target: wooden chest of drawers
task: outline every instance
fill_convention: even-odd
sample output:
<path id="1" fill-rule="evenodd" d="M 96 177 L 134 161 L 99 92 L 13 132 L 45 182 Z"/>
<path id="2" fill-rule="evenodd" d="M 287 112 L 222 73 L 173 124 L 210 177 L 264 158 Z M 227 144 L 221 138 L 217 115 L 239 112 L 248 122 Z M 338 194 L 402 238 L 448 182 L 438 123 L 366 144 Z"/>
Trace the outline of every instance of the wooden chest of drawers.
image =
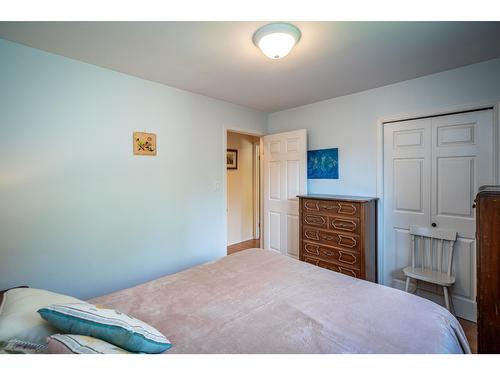
<path id="1" fill-rule="evenodd" d="M 500 354 L 500 348 L 500 186 L 483 186 L 479 190 L 475 201 L 477 205 L 476 212 L 477 267 L 477 306 L 478 350 L 479 354 Z"/>
<path id="2" fill-rule="evenodd" d="M 305 195 L 300 197 L 300 260 L 328 269 L 351 276 L 375 282 L 377 281 L 377 198 L 324 195 Z"/>

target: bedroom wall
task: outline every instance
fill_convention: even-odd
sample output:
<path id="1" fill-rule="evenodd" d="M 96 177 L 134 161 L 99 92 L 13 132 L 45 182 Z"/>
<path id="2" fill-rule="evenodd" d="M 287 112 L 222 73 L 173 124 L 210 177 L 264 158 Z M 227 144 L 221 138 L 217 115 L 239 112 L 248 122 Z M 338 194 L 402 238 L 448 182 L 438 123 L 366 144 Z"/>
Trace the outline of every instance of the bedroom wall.
<path id="1" fill-rule="evenodd" d="M 225 172 L 223 145 L 223 127 L 238 128 L 266 132 L 266 115 L 246 108 L 162 85 L 34 49 L 0 39 L 0 290 L 22 284 L 88 298 L 130 286 L 226 255 L 226 224 L 224 216 L 226 197 L 221 188 Z M 132 156 L 132 131 L 147 131 L 157 133 L 157 157 Z"/>
<path id="2" fill-rule="evenodd" d="M 500 101 L 500 58 L 484 62 L 350 95 L 345 96 L 270 114 L 268 118 L 268 132 L 275 133 L 304 128 L 308 130 L 308 146 L 309 150 L 333 147 L 339 147 L 339 180 L 309 180 L 308 185 L 308 193 L 322 193 L 376 196 L 377 189 L 377 120 L 389 116 L 428 113 L 445 108 L 480 103 L 484 101 Z"/>
<path id="3" fill-rule="evenodd" d="M 228 132 L 227 143 L 227 148 L 238 150 L 238 169 L 227 169 L 227 186 L 228 228 L 228 245 L 250 240 L 254 238 L 254 227 L 253 182 L 253 168 L 254 144 L 259 142 L 259 138 L 254 136 L 232 132 Z"/>

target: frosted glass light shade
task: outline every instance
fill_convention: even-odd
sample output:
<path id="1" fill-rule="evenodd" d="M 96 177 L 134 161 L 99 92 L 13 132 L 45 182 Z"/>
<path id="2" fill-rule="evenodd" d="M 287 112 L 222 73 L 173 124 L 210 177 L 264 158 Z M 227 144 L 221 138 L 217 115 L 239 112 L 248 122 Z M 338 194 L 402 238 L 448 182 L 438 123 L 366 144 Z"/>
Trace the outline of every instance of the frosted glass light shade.
<path id="1" fill-rule="evenodd" d="M 269 24 L 262 27 L 256 31 L 253 37 L 254 44 L 261 49 L 262 52 L 268 57 L 272 59 L 280 59 L 288 55 L 297 42 L 300 40 L 301 35 L 300 30 L 291 24 L 281 23 L 276 23 L 272 24 Z"/>

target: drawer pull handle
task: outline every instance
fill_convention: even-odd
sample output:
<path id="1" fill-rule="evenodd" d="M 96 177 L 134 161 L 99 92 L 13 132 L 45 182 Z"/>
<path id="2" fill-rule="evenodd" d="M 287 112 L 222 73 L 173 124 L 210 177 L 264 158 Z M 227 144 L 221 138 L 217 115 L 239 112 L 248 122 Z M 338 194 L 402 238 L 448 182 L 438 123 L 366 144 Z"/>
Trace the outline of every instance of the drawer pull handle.
<path id="1" fill-rule="evenodd" d="M 353 264 L 355 263 L 357 259 L 354 255 L 345 253 L 341 251 L 339 251 L 339 253 L 340 255 L 338 260 L 343 263 L 349 264 Z M 350 262 L 344 259 L 341 259 L 344 257 L 342 256 L 347 257 L 352 257 L 353 260 Z"/>
<path id="2" fill-rule="evenodd" d="M 333 252 L 329 251 L 325 251 L 325 254 L 328 256 L 333 256 L 334 255 Z"/>
<path id="3" fill-rule="evenodd" d="M 309 245 L 311 244 L 306 244 L 304 247 L 305 251 L 312 254 L 319 255 L 319 246 Z"/>
<path id="4" fill-rule="evenodd" d="M 320 207 L 319 208 L 319 203 L 317 202 L 305 201 L 304 205 L 306 209 L 311 210 L 319 211 Z M 312 206 L 312 207 L 310 206 L 311 204 Z"/>
<path id="5" fill-rule="evenodd" d="M 335 237 L 326 235 L 322 237 L 324 238 L 322 239 L 329 241 L 331 241 L 335 239 L 333 238 Z"/>
<path id="6" fill-rule="evenodd" d="M 328 210 L 332 210 L 336 207 L 332 206 L 319 206 L 322 208 Z"/>
<path id="7" fill-rule="evenodd" d="M 306 231 L 305 233 L 305 237 L 308 239 L 316 240 L 320 240 L 319 233 L 314 231 Z"/>
<path id="8" fill-rule="evenodd" d="M 345 220 L 333 219 L 331 222 L 331 224 L 334 228 L 347 230 L 349 231 L 353 231 L 356 229 L 357 225 L 355 221 L 349 220 Z"/>
<path id="9" fill-rule="evenodd" d="M 304 219 L 304 220 L 307 224 L 314 225 L 322 225 L 326 223 L 326 221 L 324 217 L 320 216 L 306 215 Z"/>
<path id="10" fill-rule="evenodd" d="M 352 204 L 345 204 L 339 203 L 338 206 L 339 206 L 338 213 L 344 214 L 348 214 L 352 215 L 356 213 L 356 206 Z M 344 207 L 347 207 L 347 210 L 344 209 Z"/>
<path id="11" fill-rule="evenodd" d="M 339 235 L 339 240 L 340 238 L 339 244 L 345 246 L 352 248 L 354 248 L 355 247 L 357 243 L 355 238 L 351 237 L 347 237 L 345 236 Z M 352 244 L 344 243 L 342 241 L 343 239 L 347 239 L 352 241 Z"/>

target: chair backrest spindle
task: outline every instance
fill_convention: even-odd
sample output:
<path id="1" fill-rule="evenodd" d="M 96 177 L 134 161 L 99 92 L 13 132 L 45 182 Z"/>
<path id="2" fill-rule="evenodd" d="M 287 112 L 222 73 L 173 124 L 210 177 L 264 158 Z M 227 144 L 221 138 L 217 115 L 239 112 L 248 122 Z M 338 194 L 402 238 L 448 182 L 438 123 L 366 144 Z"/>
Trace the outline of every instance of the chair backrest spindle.
<path id="1" fill-rule="evenodd" d="M 421 227 L 412 225 L 410 228 L 410 245 L 412 268 L 420 267 L 423 270 L 437 271 L 441 273 L 445 273 L 451 276 L 454 246 L 457 236 L 457 232 L 449 229 L 440 229 Z M 445 271 L 443 271 L 443 264 L 446 260 L 447 266 Z"/>
<path id="2" fill-rule="evenodd" d="M 415 268 L 415 246 L 416 236 L 412 234 L 410 234 L 411 251 L 412 267 L 413 268 Z"/>
<path id="3" fill-rule="evenodd" d="M 452 265 L 452 261 L 454 248 L 454 242 L 450 241 L 449 248 L 449 253 L 448 268 L 447 272 L 448 276 L 451 276 Z"/>
<path id="4" fill-rule="evenodd" d="M 443 245 L 443 239 L 439 239 L 438 246 L 438 257 L 437 261 L 438 269 L 439 272 L 442 272 L 442 263 Z"/>

